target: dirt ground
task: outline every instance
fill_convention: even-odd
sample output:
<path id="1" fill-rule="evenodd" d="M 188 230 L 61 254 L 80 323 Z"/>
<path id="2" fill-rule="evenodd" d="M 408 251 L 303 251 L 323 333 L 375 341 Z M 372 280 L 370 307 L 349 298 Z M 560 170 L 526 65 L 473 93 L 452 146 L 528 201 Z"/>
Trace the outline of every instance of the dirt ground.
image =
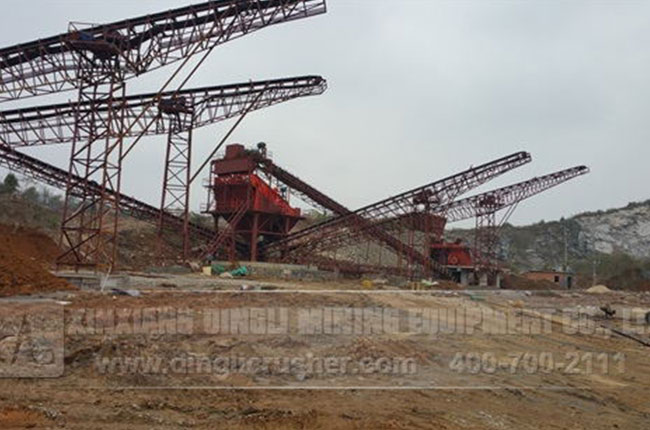
<path id="1" fill-rule="evenodd" d="M 520 327 L 507 334 L 490 333 L 488 321 L 472 333 L 439 331 L 423 333 L 399 330 L 349 334 L 301 333 L 293 323 L 297 312 L 316 309 L 388 309 L 403 312 L 434 308 L 443 322 L 453 323 L 452 310 L 463 309 L 472 315 L 501 311 L 515 316 L 541 315 L 549 309 L 578 310 L 597 326 L 643 330 L 634 337 L 650 340 L 649 331 L 638 321 L 625 328 L 620 317 L 624 309 L 650 310 L 650 294 L 617 292 L 601 295 L 552 291 L 436 291 L 364 290 L 359 283 L 305 284 L 266 280 L 200 280 L 199 276 L 132 277 L 133 288 L 140 292 L 139 297 L 87 291 L 50 293 L 51 302 L 64 308 L 66 327 L 63 376 L 42 379 L 0 378 L 0 428 L 96 428 L 369 429 L 646 429 L 650 420 L 650 362 L 647 347 L 627 337 L 597 332 L 572 333 L 566 320 L 543 314 L 550 331 L 532 334 Z M 353 360 L 409 357 L 417 366 L 416 372 L 345 372 L 302 374 L 270 368 L 258 373 L 200 371 L 196 372 L 120 371 L 101 370 L 98 359 L 113 360 L 125 357 L 161 357 L 164 363 L 179 357 L 346 357 Z M 207 331 L 205 315 L 230 312 L 234 309 L 288 309 L 290 329 L 279 333 L 221 332 Z M 138 310 L 172 308 L 192 316 L 193 329 L 164 332 L 111 331 L 110 310 L 122 310 L 133 319 Z M 553 356 L 556 363 L 546 371 L 514 365 L 511 357 L 524 352 L 541 360 L 542 353 Z M 495 356 L 497 369 L 454 367 L 454 357 L 475 354 Z M 174 320 L 173 313 L 143 319 L 142 327 L 156 327 L 163 321 Z M 620 311 L 614 318 L 606 321 L 597 309 L 605 303 Z M 611 359 L 607 368 L 586 359 L 593 354 L 605 354 Z M 567 355 L 579 357 L 577 369 L 567 370 Z M 5 316 L 7 300 L 0 301 L 0 317 Z M 254 285 L 253 291 L 240 291 L 242 283 Z M 623 354 L 624 360 L 614 359 L 615 354 Z"/>
<path id="2" fill-rule="evenodd" d="M 52 291 L 73 289 L 68 283 L 52 275 L 49 270 L 60 252 L 58 247 L 51 238 L 44 234 L 32 229 L 21 227 L 12 227 L 0 224 L 0 280 L 0 296 L 20 295 Z"/>

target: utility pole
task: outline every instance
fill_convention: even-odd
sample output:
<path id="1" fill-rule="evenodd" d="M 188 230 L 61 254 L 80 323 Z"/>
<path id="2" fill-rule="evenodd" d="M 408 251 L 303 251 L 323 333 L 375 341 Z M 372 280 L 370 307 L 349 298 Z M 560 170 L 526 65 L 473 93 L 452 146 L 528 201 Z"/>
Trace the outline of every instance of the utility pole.
<path id="1" fill-rule="evenodd" d="M 563 272 L 567 273 L 568 269 L 568 240 L 567 233 L 566 220 L 563 220 L 562 223 L 563 227 L 564 239 L 564 261 Z"/>
<path id="2" fill-rule="evenodd" d="M 597 265 L 599 264 L 599 260 L 595 257 L 594 258 L 592 261 L 592 286 L 595 286 L 597 283 Z"/>

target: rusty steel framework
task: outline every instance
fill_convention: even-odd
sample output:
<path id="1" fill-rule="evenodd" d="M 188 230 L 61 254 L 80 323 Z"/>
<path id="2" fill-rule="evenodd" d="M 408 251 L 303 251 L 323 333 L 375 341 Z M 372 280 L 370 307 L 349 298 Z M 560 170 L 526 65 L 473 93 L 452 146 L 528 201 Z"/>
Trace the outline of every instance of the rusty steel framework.
<path id="1" fill-rule="evenodd" d="M 248 198 L 244 200 L 231 217 L 226 220 L 226 228 L 219 231 L 206 246 L 201 258 L 207 259 L 218 254 L 221 249 L 225 248 L 228 260 L 235 261 L 236 257 L 236 226 L 242 219 L 250 209 L 251 203 L 250 197 L 251 193 L 251 188 L 249 183 L 248 192 Z"/>
<path id="2" fill-rule="evenodd" d="M 511 209 L 523 201 L 545 191 L 589 172 L 587 166 L 577 166 L 462 199 L 453 201 L 438 208 L 435 213 L 444 214 L 448 224 L 476 217 L 477 226 L 474 249 L 475 261 L 480 264 L 479 269 L 491 273 L 498 269 L 496 246 L 500 227 L 511 213 Z M 0 145 L 0 165 L 49 185 L 64 189 L 67 181 L 67 172 L 15 150 L 5 145 Z M 343 206 L 339 203 L 332 204 L 333 200 L 284 169 L 265 156 L 258 155 L 258 168 L 275 177 L 283 183 L 303 192 L 312 202 L 334 212 Z M 125 195 L 120 195 L 122 212 L 135 218 L 155 224 L 163 216 L 166 223 L 178 229 L 185 223 L 183 218 L 160 210 L 152 206 Z M 325 269 L 334 269 L 349 273 L 370 272 L 396 274 L 403 274 L 403 271 L 387 266 L 380 266 L 315 255 L 310 258 L 311 263 Z M 231 229 L 222 230 L 218 235 L 212 230 L 196 224 L 189 223 L 190 236 L 197 241 L 214 244 L 216 237 L 219 245 L 225 245 L 228 255 L 234 252 L 234 240 Z M 393 225 L 402 221 L 396 218 L 377 223 L 376 227 L 385 229 L 389 232 L 394 232 Z M 503 210 L 507 212 L 500 223 L 496 223 L 496 213 Z M 242 205 L 233 218 L 241 217 L 247 208 Z M 479 228 L 484 225 L 490 226 L 490 230 L 479 235 Z M 101 188 L 92 182 L 89 187 L 99 194 Z M 481 243 L 484 235 L 489 237 L 489 241 Z M 361 238 L 350 235 L 355 242 Z M 234 224 L 239 220 L 231 219 Z"/>
<path id="3" fill-rule="evenodd" d="M 429 258 L 427 246 L 421 250 L 416 249 L 408 243 L 382 229 L 378 224 L 387 220 L 398 218 L 403 215 L 416 212 L 428 214 L 433 213 L 441 206 L 454 200 L 460 195 L 504 173 L 531 161 L 530 153 L 518 152 L 469 169 L 441 180 L 408 191 L 362 208 L 350 213 L 304 229 L 268 246 L 266 250 L 267 254 L 284 261 L 301 262 L 309 262 L 310 258 L 316 258 L 326 252 L 338 249 L 350 243 L 350 239 L 361 234 L 384 244 L 394 252 L 406 260 L 406 268 L 412 275 L 414 267 L 424 275 L 429 274 L 432 269 L 444 276 L 447 272 Z"/>
<path id="4" fill-rule="evenodd" d="M 0 163 L 66 190 L 61 233 L 62 244 L 66 250 L 58 262 L 80 266 L 112 268 L 116 259 L 118 215 L 126 211 L 144 220 L 157 222 L 161 236 L 167 225 L 183 228 L 183 255 L 188 255 L 190 233 L 208 240 L 207 253 L 215 253 L 225 245 L 232 255 L 236 249 L 235 227 L 250 208 L 250 185 L 248 198 L 229 216 L 227 228 L 217 232 L 189 223 L 190 185 L 204 165 L 192 174 L 192 136 L 194 128 L 237 116 L 241 119 L 251 111 L 302 96 L 323 93 L 327 84 L 318 75 L 187 90 L 182 88 L 214 47 L 265 27 L 326 13 L 325 0 L 215 0 L 160 13 L 97 26 L 72 25 L 65 34 L 0 49 L 0 102 L 76 90 L 77 102 L 0 111 Z M 436 216 L 449 222 L 476 217 L 475 257 L 479 269 L 492 272 L 498 268 L 497 253 L 499 227 L 496 213 L 507 208 L 502 224 L 520 201 L 589 171 L 583 165 L 457 201 L 462 194 L 532 160 L 527 152 L 518 152 L 353 211 L 273 163 L 263 153 L 256 167 L 291 188 L 304 200 L 331 211 L 336 217 L 265 246 L 264 253 L 282 261 L 319 264 L 352 270 L 363 266 L 364 270 L 377 269 L 371 265 L 346 261 L 331 254 L 358 241 L 360 237 L 379 242 L 399 257 L 399 266 L 382 269 L 415 275 L 446 274 L 444 267 L 429 258 Z M 121 193 L 121 172 L 124 158 L 144 135 L 167 135 L 161 208 L 155 208 Z M 126 81 L 172 63 L 181 63 L 159 92 L 126 97 Z M 71 143 L 70 165 L 67 172 L 16 151 L 15 147 Z M 205 54 L 176 91 L 165 91 L 191 58 L 200 53 Z M 422 233 L 423 242 L 416 244 L 414 224 Z M 125 138 L 136 139 L 125 148 Z"/>
<path id="5" fill-rule="evenodd" d="M 300 199 L 313 207 L 317 207 L 333 213 L 337 215 L 345 215 L 353 212 L 343 205 L 291 173 L 279 166 L 270 159 L 266 157 L 259 157 L 258 161 L 260 170 L 279 181 L 286 186 Z"/>
<path id="6" fill-rule="evenodd" d="M 257 150 L 249 150 L 249 155 L 254 162 L 253 170 L 249 174 L 260 172 L 264 174 L 269 178 L 273 178 L 277 181 L 277 185 L 283 185 L 295 195 L 310 206 L 341 215 L 352 212 L 344 206 L 290 172 L 277 165 L 268 155 L 266 149 L 266 144 L 259 143 Z M 239 223 L 251 206 L 250 199 L 245 199 L 226 222 L 228 226 L 227 230 L 222 230 L 206 248 L 204 257 L 216 255 L 225 248 L 225 253 L 230 260 L 234 260 L 236 239 L 234 235 L 235 231 L 232 227 Z M 213 181 L 213 172 L 211 172 L 208 184 L 208 202 L 206 206 L 207 213 L 213 205 L 211 185 Z M 253 258 L 257 258 L 258 244 L 254 241 L 251 245 L 250 254 Z M 257 232 L 260 226 L 258 216 L 253 216 L 252 232 Z M 247 193 L 251 192 L 249 181 L 249 187 Z"/>
<path id="7" fill-rule="evenodd" d="M 168 11 L 81 29 L 72 24 L 70 31 L 59 35 L 0 49 L 0 102 L 71 90 L 79 88 L 83 73 L 79 66 L 80 56 L 92 60 L 112 59 L 118 64 L 124 79 L 130 79 L 158 68 L 184 60 L 191 55 L 207 51 L 216 46 L 269 26 L 326 13 L 326 0 L 215 0 Z M 89 52 L 96 53 L 90 59 Z"/>
<path id="8" fill-rule="evenodd" d="M 499 269 L 498 253 L 499 235 L 501 227 L 507 220 L 516 206 L 522 201 L 556 186 L 590 172 L 586 166 L 577 166 L 490 191 L 464 199 L 455 201 L 445 206 L 442 210 L 446 215 L 447 222 L 450 223 L 472 218 L 476 219 L 474 251 L 474 259 L 478 270 L 486 272 L 489 276 L 493 276 Z M 507 209 L 501 220 L 497 223 L 497 212 Z"/>
<path id="9" fill-rule="evenodd" d="M 577 166 L 549 174 L 459 200 L 454 200 L 435 209 L 432 213 L 445 219 L 446 224 L 473 218 L 476 220 L 475 241 L 473 253 L 477 269 L 493 276 L 499 268 L 497 250 L 500 228 L 507 220 L 516 206 L 524 200 L 589 172 L 587 166 Z M 365 271 L 390 273 L 390 267 L 356 263 L 338 258 L 328 258 L 321 255 L 311 255 L 310 262 L 325 268 L 337 268 L 341 270 L 359 273 Z M 396 226 L 404 227 L 406 223 L 409 230 L 414 229 L 409 216 L 398 216 L 378 221 L 373 224 L 374 228 L 383 230 L 390 234 L 396 235 Z M 337 242 L 337 247 L 348 246 L 355 243 L 359 244 L 364 232 L 347 230 L 344 242 Z M 497 224 L 497 213 L 506 209 L 506 213 Z M 439 241 L 440 236 L 430 238 Z"/>
<path id="10" fill-rule="evenodd" d="M 191 138 L 194 129 L 297 98 L 322 94 L 327 88 L 327 82 L 320 76 L 303 76 L 299 77 L 260 81 L 184 90 L 176 92 L 154 93 L 128 96 L 115 101 L 114 105 L 118 106 L 120 115 L 112 117 L 130 120 L 138 119 L 131 128 L 123 133 L 125 137 L 137 137 L 143 135 L 167 134 L 167 144 L 161 209 L 183 217 L 189 222 L 189 198 L 191 163 Z M 109 121 L 109 115 L 113 114 L 106 104 L 98 104 L 91 100 L 74 107 L 67 104 L 33 107 L 0 113 L 0 143 L 15 146 L 27 146 L 64 143 L 75 140 L 74 133 L 82 134 L 85 140 L 91 135 L 86 128 L 75 129 L 77 118 L 89 118 L 99 124 L 113 125 L 107 131 L 119 127 L 119 121 Z M 183 230 L 183 256 L 188 257 L 189 233 L 186 226 Z M 159 95 L 161 99 L 157 110 L 145 110 Z M 166 217 L 160 216 L 159 233 L 164 231 Z M 73 172 L 73 177 L 83 177 L 77 172 Z M 155 122 L 153 127 L 146 127 L 151 121 Z"/>
<path id="11" fill-rule="evenodd" d="M 589 173 L 588 166 L 576 166 L 514 184 L 455 201 L 441 207 L 441 213 L 445 213 L 447 222 L 451 223 L 473 218 L 480 215 L 505 209 L 533 196 L 582 175 Z"/>
<path id="12" fill-rule="evenodd" d="M 175 95 L 170 99 L 162 99 L 160 106 L 161 112 L 171 117 L 168 136 L 161 206 L 161 210 L 181 215 L 185 221 L 183 232 L 183 258 L 189 258 L 189 217 L 190 191 L 193 179 L 201 171 L 192 172 L 192 141 L 193 129 L 204 124 L 201 120 L 205 104 L 184 96 Z M 236 114 L 240 116 L 240 120 L 252 111 L 300 97 L 322 94 L 327 88 L 326 81 L 317 75 L 296 78 L 250 83 L 237 91 L 237 97 L 221 99 L 228 102 L 219 108 L 211 110 L 212 114 L 223 111 L 223 118 Z M 160 218 L 159 234 L 162 239 L 165 227 L 165 217 Z"/>
<path id="13" fill-rule="evenodd" d="M 67 170 L 62 169 L 18 151 L 13 148 L 0 144 L 0 166 L 21 174 L 37 181 L 60 189 L 65 191 L 69 175 Z M 165 222 L 179 229 L 183 226 L 184 219 L 172 214 L 160 211 L 160 209 L 125 194 L 119 194 L 120 208 L 123 214 L 158 226 L 160 216 L 165 217 Z M 189 222 L 189 229 L 192 239 L 198 242 L 206 242 L 214 237 L 214 231 L 201 225 Z M 96 194 L 101 193 L 101 187 L 95 182 L 88 182 L 85 186 Z M 80 182 L 83 178 L 75 178 Z"/>
<path id="14" fill-rule="evenodd" d="M 498 255 L 499 233 L 502 226 L 508 219 L 519 203 L 527 199 L 580 176 L 589 173 L 589 169 L 585 166 L 576 166 L 514 184 L 448 203 L 437 208 L 435 214 L 444 218 L 447 224 L 475 218 L 476 223 L 473 255 L 477 270 L 493 277 L 499 269 Z M 382 271 L 376 267 L 344 261 L 321 258 L 317 263 L 323 267 L 335 267 L 335 260 L 340 263 L 340 269 L 350 271 Z M 396 225 L 404 224 L 410 221 L 408 217 L 399 217 L 375 223 L 376 228 L 382 228 L 394 235 Z M 349 243 L 359 242 L 361 233 L 348 235 Z M 497 212 L 506 211 L 503 217 L 497 223 Z M 437 235 L 434 240 L 438 241 L 443 238 Z M 409 225 L 410 230 L 414 227 Z"/>
<path id="15" fill-rule="evenodd" d="M 219 231 L 207 245 L 203 251 L 202 258 L 207 259 L 216 256 L 225 248 L 227 259 L 233 262 L 236 258 L 236 246 L 237 244 L 236 231 L 237 226 L 251 208 L 253 195 L 253 187 L 250 176 L 254 173 L 256 166 L 252 166 L 246 173 L 235 175 L 232 177 L 240 178 L 246 183 L 246 195 L 239 205 L 226 220 L 226 228 Z M 213 184 L 213 175 L 211 171 L 209 183 Z M 218 229 L 218 220 L 216 226 Z"/>
<path id="16" fill-rule="evenodd" d="M 101 63 L 101 68 L 81 58 L 78 65 L 80 79 L 83 83 L 79 90 L 78 103 L 88 102 L 92 108 L 85 112 L 75 112 L 75 131 L 72 144 L 69 169 L 61 227 L 61 239 L 60 244 L 65 250 L 58 260 L 59 264 L 73 264 L 78 267 L 82 266 L 97 267 L 103 262 L 109 262 L 109 271 L 117 255 L 117 229 L 123 146 L 124 120 L 121 110 L 116 105 L 116 98 L 124 98 L 125 86 L 121 71 L 109 60 Z M 90 191 L 85 185 L 87 180 L 98 176 L 101 191 L 98 195 Z M 100 104 L 106 107 L 106 115 L 103 121 L 97 113 L 97 108 Z M 114 214 L 110 220 L 110 213 Z"/>
<path id="17" fill-rule="evenodd" d="M 0 50 L 0 94 L 4 101 L 78 88 L 78 101 L 75 105 L 73 139 L 61 232 L 61 243 L 66 249 L 57 262 L 98 269 L 102 265 L 110 271 L 114 264 L 117 250 L 117 229 L 122 161 L 135 143 L 124 152 L 124 137 L 161 98 L 158 93 L 155 101 L 145 106 L 140 116 L 126 120 L 121 110 L 115 107 L 115 100 L 124 97 L 126 80 L 165 65 L 180 61 L 180 65 L 161 89 L 161 93 L 192 57 L 203 50 L 204 56 L 182 83 L 182 87 L 216 46 L 267 26 L 324 13 L 326 9 L 324 0 L 225 0 L 208 2 L 163 13 L 83 29 L 73 28 L 65 34 Z M 92 178 L 97 178 L 102 189 L 97 197 L 83 186 Z M 100 104 L 106 107 L 105 122 L 100 121 L 97 108 Z M 91 113 L 81 112 L 81 105 L 90 103 Z M 145 129 L 150 128 L 154 121 L 150 121 Z"/>
<path id="18" fill-rule="evenodd" d="M 148 135 L 167 134 L 167 144 L 159 230 L 161 235 L 166 227 L 178 228 L 174 223 L 167 224 L 168 217 L 163 216 L 163 212 L 181 216 L 185 221 L 183 231 L 183 256 L 187 258 L 190 240 L 189 233 L 189 200 L 192 133 L 194 129 L 225 120 L 280 103 L 303 97 L 322 94 L 327 88 L 327 82 L 320 76 L 301 76 L 296 77 L 208 87 L 156 94 L 152 93 L 130 96 L 115 100 L 113 104 L 119 108 L 119 117 L 129 120 L 140 118 L 130 129 L 123 133 L 127 138 Z M 75 130 L 76 113 L 84 118 L 92 118 L 97 124 L 111 124 L 108 116 L 112 114 L 106 105 L 88 101 L 76 107 L 65 104 L 25 108 L 0 113 L 0 144 L 17 147 L 64 143 L 74 141 L 74 132 L 85 134 L 83 139 L 89 139 L 85 128 Z M 71 178 L 80 178 L 84 181 L 75 180 L 75 187 L 97 197 L 96 190 L 77 186 L 86 180 L 74 171 Z M 162 97 L 157 109 L 149 111 L 145 109 L 158 96 Z M 150 121 L 154 121 L 154 127 L 146 127 Z M 115 120 L 110 130 L 120 124 Z"/>
<path id="19" fill-rule="evenodd" d="M 189 254 L 189 212 L 190 198 L 192 147 L 192 140 L 194 124 L 194 118 L 192 109 L 182 109 L 169 114 L 177 118 L 172 119 L 167 139 L 167 145 L 165 159 L 165 169 L 163 177 L 163 185 L 161 202 L 161 216 L 159 222 L 159 238 L 163 237 L 165 230 L 165 219 L 162 214 L 166 212 L 180 216 L 184 219 L 182 253 L 184 260 Z"/>
<path id="20" fill-rule="evenodd" d="M 154 93 L 131 95 L 119 99 L 115 103 L 122 112 L 121 116 L 133 125 L 124 131 L 124 138 L 135 138 L 141 136 L 166 135 L 172 132 L 172 127 L 177 121 L 175 110 L 191 110 L 194 129 L 239 116 L 248 109 L 257 110 L 297 98 L 322 94 L 327 88 L 327 81 L 319 76 L 300 76 L 280 79 L 245 82 L 241 83 Z M 106 122 L 109 114 L 107 106 L 98 102 L 87 101 L 76 105 L 66 103 L 43 106 L 37 106 L 0 112 L 0 143 L 16 147 L 54 144 L 71 143 L 75 137 L 76 114 L 89 115 L 93 112 L 98 116 L 100 122 Z M 83 139 L 89 139 L 84 129 L 78 131 Z M 156 110 L 148 108 L 159 99 Z M 152 126 L 147 127 L 150 122 L 154 122 Z"/>

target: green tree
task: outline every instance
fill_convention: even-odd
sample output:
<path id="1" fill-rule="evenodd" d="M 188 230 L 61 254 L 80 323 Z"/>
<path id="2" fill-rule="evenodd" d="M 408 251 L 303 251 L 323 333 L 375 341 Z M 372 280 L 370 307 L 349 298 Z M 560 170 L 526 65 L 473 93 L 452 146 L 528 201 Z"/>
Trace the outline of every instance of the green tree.
<path id="1" fill-rule="evenodd" d="M 19 188 L 19 184 L 18 180 L 15 175 L 9 173 L 5 178 L 3 182 L 2 187 L 0 187 L 0 192 L 6 194 L 15 194 Z"/>
<path id="2" fill-rule="evenodd" d="M 32 186 L 22 192 L 22 197 L 27 201 L 31 203 L 37 204 L 41 203 L 39 201 L 40 197 L 39 192 L 36 187 Z"/>

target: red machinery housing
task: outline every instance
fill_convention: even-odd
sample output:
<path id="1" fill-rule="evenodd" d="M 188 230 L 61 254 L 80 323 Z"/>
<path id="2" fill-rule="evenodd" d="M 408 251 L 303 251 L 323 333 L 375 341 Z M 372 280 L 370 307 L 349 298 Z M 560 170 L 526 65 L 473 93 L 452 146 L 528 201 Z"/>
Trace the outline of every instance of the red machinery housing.
<path id="1" fill-rule="evenodd" d="M 211 170 L 209 205 L 208 212 L 213 215 L 216 229 L 219 230 L 219 222 L 222 217 L 228 224 L 228 228 L 232 229 L 238 252 L 240 258 L 255 261 L 259 260 L 258 250 L 261 244 L 266 244 L 284 238 L 302 217 L 300 209 L 291 206 L 281 191 L 269 184 L 256 173 L 258 152 L 254 150 L 248 150 L 241 144 L 227 145 L 225 157 L 212 161 Z"/>
<path id="2" fill-rule="evenodd" d="M 440 264 L 444 266 L 457 267 L 464 267 L 473 268 L 473 260 L 472 260 L 470 248 L 459 240 L 455 242 L 439 242 L 431 244 L 431 257 Z"/>
<path id="3" fill-rule="evenodd" d="M 465 244 L 460 240 L 453 242 L 447 242 L 442 240 L 431 244 L 431 259 L 446 268 L 452 280 L 461 284 L 466 285 L 470 282 L 470 278 L 474 271 L 475 262 L 472 256 L 472 252 L 469 246 Z"/>
<path id="4" fill-rule="evenodd" d="M 448 268 L 458 269 L 473 268 L 474 263 L 470 248 L 459 239 L 453 242 L 444 241 L 443 236 L 447 221 L 445 216 L 437 214 L 411 213 L 401 217 L 401 223 L 414 230 L 425 233 L 432 241 L 430 247 L 430 256 L 433 261 L 444 267 Z"/>

